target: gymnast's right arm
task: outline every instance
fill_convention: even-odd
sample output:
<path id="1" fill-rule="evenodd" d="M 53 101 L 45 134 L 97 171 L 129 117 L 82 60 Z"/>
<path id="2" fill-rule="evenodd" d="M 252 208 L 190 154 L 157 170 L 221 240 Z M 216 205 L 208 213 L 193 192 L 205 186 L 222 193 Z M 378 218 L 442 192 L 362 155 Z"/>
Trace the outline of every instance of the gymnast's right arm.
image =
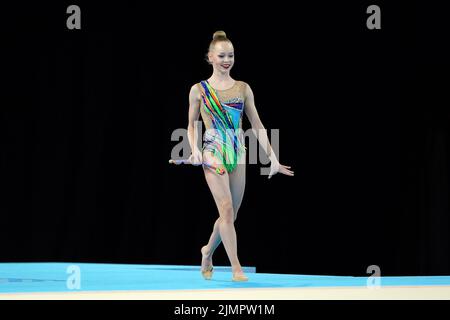
<path id="1" fill-rule="evenodd" d="M 197 165 L 201 164 L 202 160 L 202 154 L 197 145 L 197 141 L 198 137 L 201 133 L 197 132 L 195 123 L 198 121 L 200 112 L 200 105 L 201 99 L 200 92 L 196 84 L 191 87 L 189 95 L 189 103 L 188 126 L 188 136 L 189 144 L 191 148 L 191 154 L 190 159 L 192 164 L 197 164 Z"/>

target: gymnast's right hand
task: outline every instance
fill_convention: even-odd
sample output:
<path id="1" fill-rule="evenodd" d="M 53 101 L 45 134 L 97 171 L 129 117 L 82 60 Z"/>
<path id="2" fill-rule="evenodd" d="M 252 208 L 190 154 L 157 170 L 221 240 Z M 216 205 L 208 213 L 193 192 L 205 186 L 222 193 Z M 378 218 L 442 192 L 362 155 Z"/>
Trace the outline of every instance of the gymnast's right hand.
<path id="1" fill-rule="evenodd" d="M 199 149 L 195 148 L 192 152 L 188 160 L 191 164 L 196 166 L 201 165 L 203 160 L 202 157 L 202 153 Z"/>

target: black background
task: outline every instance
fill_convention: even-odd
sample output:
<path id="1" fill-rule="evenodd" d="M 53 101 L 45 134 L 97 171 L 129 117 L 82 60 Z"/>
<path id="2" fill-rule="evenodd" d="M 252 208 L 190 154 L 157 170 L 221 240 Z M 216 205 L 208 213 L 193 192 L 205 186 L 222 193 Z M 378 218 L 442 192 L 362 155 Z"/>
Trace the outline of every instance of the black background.
<path id="1" fill-rule="evenodd" d="M 236 222 L 240 260 L 243 266 L 256 266 L 258 272 L 310 274 L 366 275 L 366 268 L 373 264 L 380 266 L 382 275 L 449 274 L 449 153 L 448 68 L 444 14 L 439 8 L 413 1 L 379 2 L 318 1 L 298 4 L 278 3 L 245 5 L 221 2 L 180 4 L 118 4 L 77 2 L 53 4 L 23 4 L 4 8 L 1 29 L 3 54 L 0 138 L 1 229 L 0 234 L 0 261 L 54 261 L 200 265 L 200 247 L 206 243 L 218 214 L 200 168 L 170 166 L 167 162 L 175 142 L 171 141 L 172 130 L 187 127 L 188 95 L 191 85 L 210 76 L 212 69 L 203 59 L 214 31 L 224 29 L 235 46 L 236 62 L 230 75 L 251 85 L 264 127 L 280 129 L 280 163 L 293 166 L 295 177 L 276 175 L 270 180 L 259 174 L 260 165 L 248 165 L 245 197 Z M 382 30 L 366 29 L 366 7 L 378 3 L 382 13 Z M 81 8 L 81 30 L 66 29 L 67 5 L 78 4 Z M 230 264 L 221 245 L 214 256 L 214 265 Z"/>

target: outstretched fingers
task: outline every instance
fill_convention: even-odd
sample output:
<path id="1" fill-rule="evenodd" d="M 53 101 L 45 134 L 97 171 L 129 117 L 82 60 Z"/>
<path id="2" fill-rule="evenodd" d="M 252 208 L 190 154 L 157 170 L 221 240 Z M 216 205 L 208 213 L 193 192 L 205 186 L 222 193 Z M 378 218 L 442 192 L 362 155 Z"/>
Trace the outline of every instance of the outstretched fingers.
<path id="1" fill-rule="evenodd" d="M 294 176 L 294 171 L 290 170 L 291 167 L 289 166 L 280 165 L 280 170 L 279 172 L 286 175 L 290 176 Z"/>

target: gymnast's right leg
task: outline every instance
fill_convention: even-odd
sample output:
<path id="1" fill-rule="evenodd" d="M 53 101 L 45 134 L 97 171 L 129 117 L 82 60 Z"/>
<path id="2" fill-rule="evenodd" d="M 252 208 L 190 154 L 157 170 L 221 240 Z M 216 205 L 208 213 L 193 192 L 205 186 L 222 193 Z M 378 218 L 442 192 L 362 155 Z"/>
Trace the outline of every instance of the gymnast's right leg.
<path id="1" fill-rule="evenodd" d="M 237 241 L 236 232 L 234 226 L 234 212 L 232 195 L 230 190 L 229 177 L 227 172 L 223 175 L 219 175 L 209 168 L 205 167 L 204 168 L 205 177 L 214 199 L 219 212 L 219 219 L 215 222 L 218 226 L 220 237 L 216 237 L 216 239 L 210 239 L 210 242 L 215 240 L 216 244 L 209 243 L 210 246 L 215 246 L 222 241 L 223 243 L 232 267 L 233 275 L 243 275 L 242 268 L 238 259 L 237 252 Z M 215 165 L 219 164 L 218 160 L 208 152 L 204 153 L 204 160 Z M 209 258 L 204 254 L 205 246 L 202 249 L 203 260 Z M 202 261 L 202 269 L 204 268 L 208 261 Z"/>
<path id="2" fill-rule="evenodd" d="M 245 162 L 241 164 L 238 164 L 236 168 L 229 175 L 229 179 L 230 189 L 232 197 L 233 203 L 234 217 L 234 221 L 236 221 L 237 215 L 241 205 L 245 188 L 245 176 L 246 166 Z M 209 266 L 212 266 L 212 257 L 215 251 L 221 242 L 220 231 L 219 233 L 220 216 L 215 222 L 211 235 L 207 244 L 201 248 L 202 257 L 203 257 L 202 269 L 207 270 Z M 245 160 L 245 156 L 243 159 Z"/>

